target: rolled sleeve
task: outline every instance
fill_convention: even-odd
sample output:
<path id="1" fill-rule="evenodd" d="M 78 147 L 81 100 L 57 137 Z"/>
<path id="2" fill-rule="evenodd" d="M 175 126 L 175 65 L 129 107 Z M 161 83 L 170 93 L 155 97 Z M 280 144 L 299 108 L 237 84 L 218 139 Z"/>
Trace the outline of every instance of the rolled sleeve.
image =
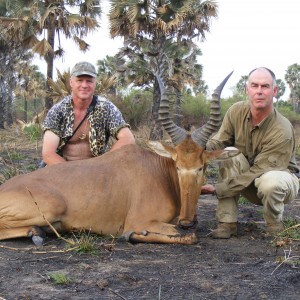
<path id="1" fill-rule="evenodd" d="M 107 109 L 109 113 L 107 122 L 108 124 L 108 128 L 110 135 L 116 139 L 117 139 L 118 132 L 123 128 L 127 127 L 130 128 L 130 125 L 126 123 L 121 113 L 117 107 L 112 103 L 111 102 L 107 102 Z"/>

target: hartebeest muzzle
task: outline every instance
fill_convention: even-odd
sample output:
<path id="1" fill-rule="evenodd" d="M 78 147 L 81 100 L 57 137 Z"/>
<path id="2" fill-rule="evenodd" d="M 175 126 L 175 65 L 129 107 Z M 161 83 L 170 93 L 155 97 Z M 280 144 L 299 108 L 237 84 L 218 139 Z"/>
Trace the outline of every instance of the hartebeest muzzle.
<path id="1" fill-rule="evenodd" d="M 197 219 L 197 215 L 195 215 L 193 220 L 192 221 L 187 219 L 180 219 L 178 222 L 178 227 L 182 229 L 187 229 L 185 230 L 196 228 L 197 223 L 198 223 Z"/>

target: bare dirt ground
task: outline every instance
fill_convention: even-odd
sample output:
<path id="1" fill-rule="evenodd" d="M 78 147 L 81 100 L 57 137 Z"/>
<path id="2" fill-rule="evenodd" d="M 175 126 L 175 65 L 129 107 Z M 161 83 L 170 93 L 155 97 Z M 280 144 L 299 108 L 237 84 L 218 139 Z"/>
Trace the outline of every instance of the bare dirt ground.
<path id="1" fill-rule="evenodd" d="M 213 196 L 203 195 L 199 201 L 197 234 L 199 241 L 194 245 L 132 244 L 113 240 L 93 239 L 96 251 L 82 254 L 70 249 L 66 242 L 54 236 L 49 236 L 44 247 L 36 248 L 29 239 L 6 240 L 0 242 L 0 299 L 12 300 L 17 299 L 164 299 L 219 299 L 278 299 L 295 300 L 300 298 L 300 241 L 295 239 L 276 239 L 266 236 L 260 207 L 250 204 L 240 204 L 238 236 L 227 240 L 215 240 L 210 237 L 210 232 L 215 226 L 215 212 L 217 201 Z M 37 164 L 38 145 L 27 140 L 15 131 L 4 131 L 0 132 L 0 175 L 4 181 L 9 173 L 30 172 Z M 294 202 L 286 207 L 285 218 L 291 218 L 300 221 L 300 196 Z M 59 284 L 57 277 L 66 279 Z M 215 180 L 212 176 L 209 181 Z"/>

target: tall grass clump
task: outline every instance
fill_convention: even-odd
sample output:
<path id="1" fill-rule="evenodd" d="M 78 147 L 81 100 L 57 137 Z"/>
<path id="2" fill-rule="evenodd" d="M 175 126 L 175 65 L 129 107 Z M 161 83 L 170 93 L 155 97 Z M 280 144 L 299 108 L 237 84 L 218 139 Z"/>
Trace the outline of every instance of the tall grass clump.
<path id="1" fill-rule="evenodd" d="M 40 125 L 38 124 L 29 124 L 25 126 L 23 130 L 24 134 L 31 140 L 29 141 L 36 141 L 41 139 L 42 137 L 42 129 Z"/>

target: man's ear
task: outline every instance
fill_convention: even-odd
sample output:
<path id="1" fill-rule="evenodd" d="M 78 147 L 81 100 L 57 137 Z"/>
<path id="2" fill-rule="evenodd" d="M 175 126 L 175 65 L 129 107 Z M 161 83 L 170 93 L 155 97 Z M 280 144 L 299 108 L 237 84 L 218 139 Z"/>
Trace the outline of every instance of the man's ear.
<path id="1" fill-rule="evenodd" d="M 276 85 L 273 90 L 274 96 L 275 98 L 278 92 L 278 88 Z"/>

